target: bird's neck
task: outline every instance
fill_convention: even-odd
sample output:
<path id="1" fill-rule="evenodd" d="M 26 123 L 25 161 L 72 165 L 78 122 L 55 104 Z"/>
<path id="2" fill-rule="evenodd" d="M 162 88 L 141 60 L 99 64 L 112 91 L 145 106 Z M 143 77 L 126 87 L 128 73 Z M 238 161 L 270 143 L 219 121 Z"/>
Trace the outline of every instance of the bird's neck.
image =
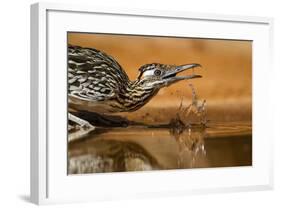
<path id="1" fill-rule="evenodd" d="M 152 89 L 154 88 L 145 89 L 140 85 L 138 80 L 134 81 L 131 81 L 127 83 L 129 84 L 123 85 L 124 87 L 120 92 L 118 96 L 118 102 L 123 105 L 124 111 L 133 111 L 137 110 L 145 105 L 149 100 L 155 96 L 158 91 L 159 90 Z"/>

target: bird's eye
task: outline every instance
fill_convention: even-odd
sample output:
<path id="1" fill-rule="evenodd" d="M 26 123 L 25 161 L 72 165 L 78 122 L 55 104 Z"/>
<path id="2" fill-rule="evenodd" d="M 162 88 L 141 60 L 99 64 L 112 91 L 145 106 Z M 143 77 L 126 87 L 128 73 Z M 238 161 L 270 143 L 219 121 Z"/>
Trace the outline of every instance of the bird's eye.
<path id="1" fill-rule="evenodd" d="M 154 75 L 159 76 L 161 75 L 161 70 L 158 70 L 158 69 L 154 71 Z"/>

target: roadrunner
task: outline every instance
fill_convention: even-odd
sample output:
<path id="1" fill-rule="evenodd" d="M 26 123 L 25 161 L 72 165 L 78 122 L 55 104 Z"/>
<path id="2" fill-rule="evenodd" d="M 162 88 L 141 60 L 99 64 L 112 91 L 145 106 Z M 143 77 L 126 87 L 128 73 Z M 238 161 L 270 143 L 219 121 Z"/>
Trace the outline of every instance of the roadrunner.
<path id="1" fill-rule="evenodd" d="M 83 47 L 68 45 L 68 97 L 69 109 L 72 109 L 76 111 L 85 111 L 94 112 L 100 114 L 109 114 L 119 112 L 130 112 L 135 111 L 143 106 L 156 95 L 161 88 L 166 87 L 179 81 L 202 77 L 195 74 L 183 76 L 175 76 L 180 72 L 200 66 L 200 64 L 170 65 L 162 64 L 158 63 L 146 64 L 140 67 L 138 78 L 134 81 L 130 81 L 126 73 L 120 65 L 115 59 L 103 52 L 93 48 L 83 48 Z M 87 127 L 91 126 L 88 122 L 77 117 L 70 113 L 69 114 L 69 120 L 78 124 L 83 127 Z"/>

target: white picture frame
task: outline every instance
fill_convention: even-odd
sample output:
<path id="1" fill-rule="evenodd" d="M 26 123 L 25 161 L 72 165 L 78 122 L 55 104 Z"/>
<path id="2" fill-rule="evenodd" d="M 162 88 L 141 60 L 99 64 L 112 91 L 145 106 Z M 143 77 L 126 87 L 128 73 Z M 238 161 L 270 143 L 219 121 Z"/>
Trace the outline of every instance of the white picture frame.
<path id="1" fill-rule="evenodd" d="M 234 16 L 172 11 L 158 11 L 127 9 L 99 8 L 94 6 L 84 5 L 38 3 L 31 6 L 31 202 L 38 204 L 61 203 L 134 198 L 159 196 L 238 191 L 264 190 L 273 188 L 273 164 L 272 159 L 273 139 L 269 131 L 272 114 L 269 110 L 272 100 L 270 96 L 270 73 L 272 62 L 272 32 L 273 22 L 272 18 Z M 73 31 L 134 34 L 157 35 L 170 35 L 208 38 L 241 39 L 253 40 L 253 163 L 252 167 L 215 168 L 143 172 L 100 174 L 67 176 L 66 171 L 67 148 L 66 97 L 66 31 Z M 179 22 L 193 26 L 192 30 L 178 29 Z M 167 21 L 172 24 L 173 30 L 165 31 L 162 26 Z M 156 23 L 160 26 L 156 28 L 151 26 Z M 93 23 L 99 20 L 99 24 Z M 147 26 L 145 31 L 143 25 Z M 103 27 L 106 23 L 108 27 Z"/>

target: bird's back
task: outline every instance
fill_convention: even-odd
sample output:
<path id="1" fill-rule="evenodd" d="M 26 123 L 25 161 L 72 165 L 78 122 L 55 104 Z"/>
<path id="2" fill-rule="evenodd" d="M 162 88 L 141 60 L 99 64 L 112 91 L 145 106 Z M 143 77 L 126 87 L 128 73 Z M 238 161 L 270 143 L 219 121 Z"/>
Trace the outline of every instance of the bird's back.
<path id="1" fill-rule="evenodd" d="M 78 46 L 74 46 L 68 45 L 68 89 L 69 105 L 74 108 L 99 112 L 105 112 L 110 111 L 110 104 L 114 98 L 118 93 L 121 90 L 122 86 L 126 85 L 129 81 L 128 77 L 118 62 L 108 55 L 98 50 L 91 48 L 83 48 Z"/>

